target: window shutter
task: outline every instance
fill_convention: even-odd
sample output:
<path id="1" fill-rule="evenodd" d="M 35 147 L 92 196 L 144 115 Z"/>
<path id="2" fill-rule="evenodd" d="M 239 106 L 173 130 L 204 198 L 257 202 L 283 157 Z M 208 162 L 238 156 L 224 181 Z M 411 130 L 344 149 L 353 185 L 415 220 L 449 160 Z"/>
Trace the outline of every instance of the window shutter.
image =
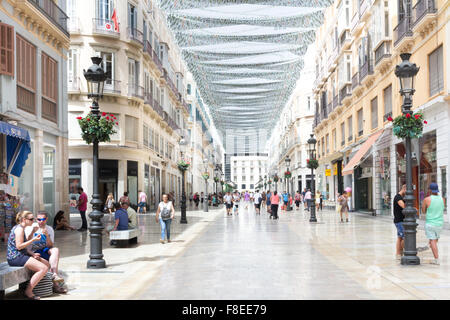
<path id="1" fill-rule="evenodd" d="M 14 77 L 14 27 L 0 22 L 0 74 L 8 75 Z"/>

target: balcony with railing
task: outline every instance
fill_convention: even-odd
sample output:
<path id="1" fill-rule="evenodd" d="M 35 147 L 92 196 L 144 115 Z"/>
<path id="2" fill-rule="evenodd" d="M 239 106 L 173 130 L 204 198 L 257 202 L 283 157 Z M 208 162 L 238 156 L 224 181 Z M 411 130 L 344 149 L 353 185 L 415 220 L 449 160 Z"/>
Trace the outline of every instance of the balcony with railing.
<path id="1" fill-rule="evenodd" d="M 143 100 L 144 98 L 144 88 L 141 86 L 134 84 L 128 84 L 128 97 L 135 97 Z"/>
<path id="2" fill-rule="evenodd" d="M 164 68 L 164 74 L 163 76 L 170 88 L 174 94 L 179 99 L 180 94 L 179 94 L 178 90 L 170 77 L 167 71 Z"/>
<path id="3" fill-rule="evenodd" d="M 403 39 L 412 37 L 413 36 L 413 32 L 411 30 L 411 18 L 409 17 L 404 17 L 403 19 L 399 21 L 398 25 L 394 28 L 394 41 L 395 39 L 394 46 L 396 47 L 401 43 Z"/>
<path id="4" fill-rule="evenodd" d="M 347 97 L 351 97 L 351 84 L 349 83 L 347 83 L 340 89 L 339 94 L 339 103 L 342 104 L 344 103 L 344 101 Z"/>
<path id="5" fill-rule="evenodd" d="M 359 11 L 358 9 L 360 19 L 363 19 L 365 15 L 369 10 L 368 11 L 369 4 L 369 0 L 359 0 Z"/>
<path id="6" fill-rule="evenodd" d="M 33 114 L 36 114 L 36 96 L 35 92 L 18 84 L 16 87 L 17 99 L 17 108 Z"/>
<path id="7" fill-rule="evenodd" d="M 59 8 L 55 2 L 51 0 L 27 0 L 31 3 L 42 13 L 60 29 L 64 33 L 69 36 L 67 25 L 68 16 L 66 14 L 61 8 Z"/>
<path id="8" fill-rule="evenodd" d="M 333 48 L 328 58 L 327 66 L 327 70 L 330 72 L 334 70 L 335 69 L 337 65 L 337 61 L 336 60 L 338 56 L 338 46 L 336 45 L 337 46 Z"/>
<path id="9" fill-rule="evenodd" d="M 373 64 L 372 59 L 367 59 L 359 69 L 360 79 L 359 79 L 361 83 L 362 83 L 368 79 L 368 76 L 373 75 Z"/>
<path id="10" fill-rule="evenodd" d="M 103 19 L 93 18 L 93 33 L 97 34 L 101 34 L 115 37 L 119 37 L 120 36 L 119 32 L 115 31 L 114 28 L 114 22 L 111 20 L 107 19 Z M 120 25 L 119 23 L 119 27 L 120 29 Z"/>
<path id="11" fill-rule="evenodd" d="M 143 35 L 142 31 L 141 31 L 136 28 L 134 28 L 128 27 L 127 30 L 128 39 L 132 41 L 134 41 L 142 45 L 143 45 L 144 41 L 143 39 Z"/>
<path id="12" fill-rule="evenodd" d="M 155 51 L 153 51 L 152 59 L 162 74 L 164 71 L 164 67 L 163 69 L 162 63 Z"/>
<path id="13" fill-rule="evenodd" d="M 336 109 L 339 103 L 339 96 L 337 95 L 336 94 L 333 98 L 333 102 L 332 104 L 333 110 Z"/>
<path id="14" fill-rule="evenodd" d="M 69 18 L 68 25 L 68 31 L 72 34 L 79 34 L 81 31 L 80 22 L 79 18 L 75 17 L 71 18 Z"/>
<path id="15" fill-rule="evenodd" d="M 345 30 L 340 37 L 339 42 L 339 51 L 343 50 L 347 50 L 348 49 L 350 44 L 351 44 L 351 38 L 349 30 Z"/>
<path id="16" fill-rule="evenodd" d="M 121 81 L 117 80 L 107 79 L 104 84 L 104 93 L 119 94 L 121 94 Z"/>
<path id="17" fill-rule="evenodd" d="M 352 88 L 353 92 L 357 87 L 359 87 L 361 83 L 360 82 L 359 72 L 356 72 L 352 77 Z"/>
<path id="18" fill-rule="evenodd" d="M 416 4 L 413 8 L 413 14 L 412 21 L 414 30 L 415 29 L 422 23 L 426 25 L 429 20 L 435 18 L 437 10 L 435 5 L 435 1 L 433 0 L 418 0 Z"/>
<path id="19" fill-rule="evenodd" d="M 381 68 L 385 66 L 390 61 L 391 57 L 391 41 L 389 40 L 385 40 L 381 42 L 381 43 L 375 50 L 375 68 Z"/>
<path id="20" fill-rule="evenodd" d="M 80 92 L 80 78 L 78 77 L 69 77 L 68 82 L 68 88 L 67 86 L 68 92 Z"/>
<path id="21" fill-rule="evenodd" d="M 153 49 L 149 41 L 147 40 L 145 40 L 144 43 L 143 51 L 148 54 L 151 59 L 152 57 Z"/>

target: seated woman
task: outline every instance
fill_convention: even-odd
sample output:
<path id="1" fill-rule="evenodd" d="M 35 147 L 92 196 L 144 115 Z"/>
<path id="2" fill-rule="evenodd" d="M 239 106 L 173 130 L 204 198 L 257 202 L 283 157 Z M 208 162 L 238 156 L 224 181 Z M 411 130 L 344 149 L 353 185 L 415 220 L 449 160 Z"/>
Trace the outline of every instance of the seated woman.
<path id="1" fill-rule="evenodd" d="M 24 267 L 34 272 L 34 273 L 24 293 L 27 298 L 33 300 L 40 300 L 40 297 L 34 295 L 33 290 L 35 287 L 47 273 L 50 267 L 49 262 L 42 258 L 41 258 L 39 253 L 33 253 L 28 247 L 35 242 L 40 241 L 41 237 L 41 233 L 26 242 L 25 227 L 32 225 L 35 219 L 32 212 L 28 211 L 23 211 L 16 215 L 16 219 L 17 225 L 13 227 L 8 239 L 7 252 L 7 261 L 10 266 L 17 267 Z"/>
<path id="2" fill-rule="evenodd" d="M 62 210 L 58 211 L 54 219 L 53 228 L 53 229 L 58 230 L 75 230 L 75 228 L 71 226 L 70 226 L 68 222 L 64 216 L 64 211 L 60 211 Z"/>

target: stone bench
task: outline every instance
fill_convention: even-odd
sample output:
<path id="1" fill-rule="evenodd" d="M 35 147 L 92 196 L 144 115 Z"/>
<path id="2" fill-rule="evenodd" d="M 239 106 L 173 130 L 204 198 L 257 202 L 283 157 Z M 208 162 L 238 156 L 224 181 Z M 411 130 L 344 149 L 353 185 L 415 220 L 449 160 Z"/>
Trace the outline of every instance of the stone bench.
<path id="1" fill-rule="evenodd" d="M 139 229 L 135 228 L 133 229 L 124 230 L 118 231 L 111 231 L 109 235 L 110 240 L 113 241 L 117 241 L 117 243 L 123 245 L 123 244 L 132 243 L 137 243 L 137 241 L 139 234 L 140 234 Z"/>
<path id="2" fill-rule="evenodd" d="M 0 263 L 0 300 L 4 300 L 5 290 L 8 288 L 18 284 L 21 289 L 24 289 L 24 285 L 27 281 L 31 279 L 32 272 L 24 267 L 13 267 L 9 266 L 7 262 Z"/>

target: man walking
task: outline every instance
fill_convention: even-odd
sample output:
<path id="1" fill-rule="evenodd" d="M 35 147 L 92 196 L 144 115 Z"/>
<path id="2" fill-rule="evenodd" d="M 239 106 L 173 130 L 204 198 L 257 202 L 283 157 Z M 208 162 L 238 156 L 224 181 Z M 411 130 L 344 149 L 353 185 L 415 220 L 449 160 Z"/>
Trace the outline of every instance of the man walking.
<path id="1" fill-rule="evenodd" d="M 241 199 L 240 196 L 239 191 L 238 193 L 237 189 L 233 195 L 233 204 L 234 204 L 233 208 L 233 212 L 234 214 L 235 210 L 237 211 L 236 214 L 237 216 L 239 213 L 239 203 Z"/>
<path id="2" fill-rule="evenodd" d="M 256 193 L 254 195 L 254 202 L 255 210 L 256 214 L 260 214 L 260 209 L 262 197 L 258 190 L 256 190 Z"/>
<path id="3" fill-rule="evenodd" d="M 437 245 L 444 222 L 443 215 L 444 210 L 445 206 L 444 199 L 438 195 L 439 189 L 437 183 L 430 183 L 429 190 L 431 191 L 431 195 L 425 198 L 422 205 L 422 211 L 426 216 L 425 231 L 426 235 L 429 240 L 429 246 L 430 246 L 434 256 L 434 260 L 431 261 L 431 264 L 439 265 L 439 257 Z"/>
<path id="4" fill-rule="evenodd" d="M 88 198 L 86 193 L 82 190 L 84 189 L 80 187 L 78 189 L 78 193 L 80 194 L 77 205 L 78 210 L 79 210 L 82 221 L 82 226 L 76 231 L 78 231 L 82 232 L 87 230 L 87 223 L 86 214 Z"/>
<path id="5" fill-rule="evenodd" d="M 227 192 L 225 196 L 224 197 L 224 201 L 226 206 L 227 216 L 231 214 L 231 210 L 233 206 L 232 201 L 232 197 L 230 193 L 231 192 Z"/>
<path id="6" fill-rule="evenodd" d="M 289 202 L 289 195 L 285 190 L 283 194 L 282 194 L 284 206 L 283 204 L 282 208 L 282 212 L 284 208 L 285 211 L 287 211 L 287 207 Z"/>
<path id="7" fill-rule="evenodd" d="M 306 210 L 309 211 L 309 207 L 310 205 L 314 205 L 315 204 L 310 204 L 310 203 L 312 199 L 312 195 L 310 189 L 307 189 L 307 190 L 304 197 L 305 202 L 306 206 Z"/>
<path id="8" fill-rule="evenodd" d="M 406 185 L 403 185 L 401 189 L 398 194 L 394 198 L 393 203 L 394 219 L 394 223 L 397 229 L 396 257 L 397 260 L 401 260 L 403 252 L 404 244 L 404 231 L 403 224 L 404 216 L 402 212 L 403 208 L 405 208 L 405 204 L 403 198 L 406 193 Z"/>
<path id="9" fill-rule="evenodd" d="M 305 210 L 306 208 L 307 210 L 307 202 L 305 198 L 306 193 L 306 189 L 305 187 L 302 193 L 302 197 Z"/>
<path id="10" fill-rule="evenodd" d="M 147 197 L 146 193 L 142 191 L 139 191 L 139 200 L 137 213 L 140 213 L 141 209 L 143 209 L 143 213 L 146 213 Z"/>

